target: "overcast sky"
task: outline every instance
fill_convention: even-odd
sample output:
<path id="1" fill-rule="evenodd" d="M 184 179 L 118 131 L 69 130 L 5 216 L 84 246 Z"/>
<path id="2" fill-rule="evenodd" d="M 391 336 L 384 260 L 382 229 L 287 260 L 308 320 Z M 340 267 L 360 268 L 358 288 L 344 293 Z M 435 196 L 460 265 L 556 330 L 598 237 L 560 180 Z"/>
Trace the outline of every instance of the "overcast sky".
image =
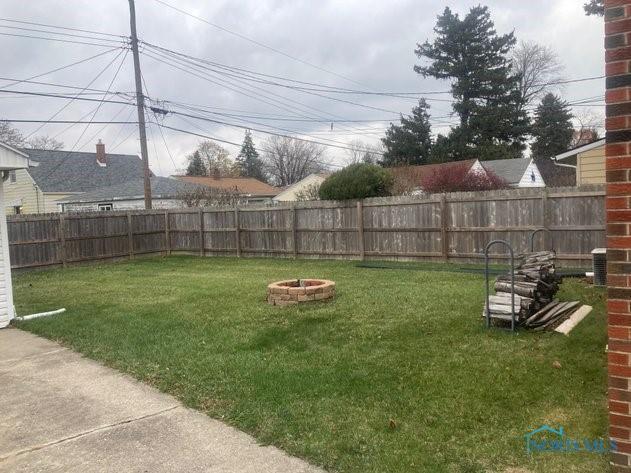
<path id="1" fill-rule="evenodd" d="M 336 87 L 376 91 L 419 92 L 448 90 L 450 84 L 420 77 L 411 69 L 418 60 L 414 54 L 415 44 L 432 38 L 436 17 L 447 6 L 462 14 L 480 2 L 420 0 L 346 0 L 342 1 L 270 0 L 216 0 L 210 3 L 191 0 L 164 0 L 187 12 L 304 61 L 295 60 L 173 10 L 155 0 L 137 0 L 138 37 L 147 42 L 210 61 L 277 76 Z M 297 91 L 208 73 L 202 74 L 215 83 L 195 77 L 143 54 L 140 61 L 150 98 L 215 108 L 217 120 L 269 130 L 267 125 L 342 144 L 359 139 L 367 143 L 377 142 L 388 122 L 398 116 L 392 112 L 408 113 L 415 102 L 409 99 L 331 94 L 326 95 L 366 105 L 362 107 Z M 580 0 L 496 0 L 487 2 L 499 33 L 514 31 L 519 40 L 535 41 L 554 48 L 565 66 L 564 77 L 570 80 L 604 74 L 603 27 L 601 18 L 585 17 Z M 84 1 L 74 0 L 3 0 L 0 4 L 0 17 L 124 35 L 129 35 L 129 12 L 127 0 Z M 25 79 L 108 50 L 104 47 L 1 35 L 2 78 Z M 122 66 L 110 90 L 125 92 L 134 90 L 132 56 L 113 51 L 84 63 L 34 80 L 84 88 L 103 70 L 90 88 L 106 90 L 121 62 Z M 140 154 L 136 125 L 92 126 L 48 124 L 36 133 L 54 136 L 65 143 L 65 149 L 71 149 L 83 132 L 75 149 L 92 151 L 97 138 L 103 139 L 109 151 Z M 7 119 L 46 120 L 66 105 L 55 120 L 79 120 L 99 104 L 55 98 L 18 95 L 0 92 L 0 117 Z M 192 152 L 200 138 L 164 129 L 172 160 L 156 126 L 150 127 L 149 140 L 150 168 L 159 175 L 168 175 L 184 167 L 186 153 Z M 166 125 L 241 143 L 244 131 L 240 128 L 168 115 L 162 121 Z M 561 93 L 568 102 L 604 95 L 604 81 L 598 80 L 566 85 Z M 135 109 L 129 105 L 105 104 L 98 111 L 94 120 L 135 120 Z M 12 90 L 74 94 L 78 91 L 24 83 L 4 88 Z M 299 116 L 327 120 L 372 120 L 376 121 L 339 124 L 300 122 L 266 120 Z M 452 111 L 449 102 L 431 101 L 433 117 L 444 117 Z M 328 160 L 341 164 L 347 153 L 342 149 L 328 148 Z M 594 113 L 602 125 L 603 107 L 576 107 L 576 114 Z M 51 37 L 47 34 L 2 27 L 0 33 Z M 19 124 L 20 131 L 29 136 L 40 124 Z M 434 131 L 443 130 L 452 119 L 435 119 Z M 253 131 L 256 146 L 261 148 L 267 135 Z M 0 21 L 1 26 L 46 29 L 41 27 Z M 224 145 L 234 157 L 239 152 L 236 146 Z M 92 42 L 83 38 L 64 37 L 70 40 Z M 0 80 L 0 88 L 11 83 Z"/>

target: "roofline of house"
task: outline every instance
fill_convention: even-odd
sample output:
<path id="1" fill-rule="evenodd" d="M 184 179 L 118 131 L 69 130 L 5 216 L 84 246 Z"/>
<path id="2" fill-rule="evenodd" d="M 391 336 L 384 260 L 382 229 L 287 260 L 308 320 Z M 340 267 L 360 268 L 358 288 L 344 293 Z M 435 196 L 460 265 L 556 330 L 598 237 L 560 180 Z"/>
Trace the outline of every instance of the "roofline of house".
<path id="1" fill-rule="evenodd" d="M 7 144 L 3 142 L 0 142 L 0 146 L 13 152 L 23 157 L 28 159 L 30 158 L 29 155 Z"/>
<path id="2" fill-rule="evenodd" d="M 58 204 L 72 204 L 97 203 L 130 200 L 140 200 L 144 199 L 143 193 L 138 195 L 125 196 L 113 197 L 105 197 L 97 199 L 93 198 L 88 199 L 72 200 L 61 200 L 55 202 Z M 156 194 L 152 195 L 152 199 L 178 199 L 177 195 L 173 195 L 169 194 L 165 195 L 160 194 L 154 195 Z"/>
<path id="3" fill-rule="evenodd" d="M 291 190 L 300 184 L 304 181 L 313 176 L 317 176 L 325 179 L 327 178 L 321 175 L 324 173 L 311 173 L 302 179 L 286 187 L 282 190 L 273 196 L 273 200 L 285 193 Z"/>
<path id="4" fill-rule="evenodd" d="M 555 156 L 550 159 L 555 160 L 553 161 L 562 160 L 571 157 L 580 153 L 588 151 L 599 147 L 605 144 L 607 140 L 603 139 L 598 140 L 588 144 L 577 147 Z"/>

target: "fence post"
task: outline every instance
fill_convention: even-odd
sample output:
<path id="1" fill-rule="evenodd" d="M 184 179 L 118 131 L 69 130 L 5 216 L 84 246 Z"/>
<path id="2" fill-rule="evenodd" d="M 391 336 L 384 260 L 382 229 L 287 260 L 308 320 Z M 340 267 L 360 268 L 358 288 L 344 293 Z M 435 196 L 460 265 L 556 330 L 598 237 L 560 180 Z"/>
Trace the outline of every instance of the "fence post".
<path id="1" fill-rule="evenodd" d="M 203 209 L 199 207 L 199 224 L 200 228 L 199 232 L 200 244 L 200 256 L 205 256 L 204 229 L 204 216 Z"/>
<path id="2" fill-rule="evenodd" d="M 358 243 L 360 259 L 363 261 L 365 258 L 364 230 L 363 217 L 363 203 L 361 200 L 357 202 L 357 225 Z"/>
<path id="3" fill-rule="evenodd" d="M 241 257 L 240 232 L 239 214 L 239 210 L 238 207 L 235 207 L 234 214 L 235 221 L 235 225 L 236 253 L 237 257 Z"/>
<path id="4" fill-rule="evenodd" d="M 66 267 L 67 263 L 66 241 L 65 236 L 65 218 L 63 213 L 59 213 L 59 219 L 58 226 L 60 246 L 60 258 L 62 265 L 62 267 Z"/>
<path id="5" fill-rule="evenodd" d="M 128 235 L 129 257 L 131 259 L 133 259 L 134 255 L 133 238 L 132 217 L 132 216 L 131 212 L 127 212 L 127 217 Z"/>
<path id="6" fill-rule="evenodd" d="M 444 261 L 447 262 L 449 258 L 448 228 L 448 219 L 447 204 L 446 195 L 442 192 L 440 199 L 440 210 L 441 232 L 441 251 Z"/>
<path id="7" fill-rule="evenodd" d="M 542 227 L 548 230 L 550 222 L 548 195 L 548 187 L 544 187 L 542 193 L 542 220 L 543 218 Z M 543 231 L 543 243 L 544 243 L 543 247 L 544 249 L 548 247 L 548 240 L 550 236 L 548 231 Z"/>
<path id="8" fill-rule="evenodd" d="M 295 206 L 293 203 L 291 208 L 292 228 L 293 251 L 293 258 L 297 258 L 298 254 L 298 250 L 297 245 L 298 241 L 297 236 L 297 214 Z"/>
<path id="9" fill-rule="evenodd" d="M 165 246 L 167 255 L 171 255 L 170 227 L 170 223 L 169 214 L 168 210 L 166 210 L 164 215 L 165 219 Z"/>

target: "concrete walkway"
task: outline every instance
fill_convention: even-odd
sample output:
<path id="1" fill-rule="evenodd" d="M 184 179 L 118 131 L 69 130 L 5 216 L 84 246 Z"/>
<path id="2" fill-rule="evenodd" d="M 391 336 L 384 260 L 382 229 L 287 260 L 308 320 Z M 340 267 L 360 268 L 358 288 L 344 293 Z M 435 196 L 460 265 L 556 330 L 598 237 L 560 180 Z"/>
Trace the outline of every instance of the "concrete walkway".
<path id="1" fill-rule="evenodd" d="M 196 411 L 183 407 L 177 400 L 114 370 L 107 368 L 57 344 L 16 329 L 0 329 L 0 472 L 124 472 L 319 473 L 323 471 L 272 447 L 259 446 L 252 437 Z"/>

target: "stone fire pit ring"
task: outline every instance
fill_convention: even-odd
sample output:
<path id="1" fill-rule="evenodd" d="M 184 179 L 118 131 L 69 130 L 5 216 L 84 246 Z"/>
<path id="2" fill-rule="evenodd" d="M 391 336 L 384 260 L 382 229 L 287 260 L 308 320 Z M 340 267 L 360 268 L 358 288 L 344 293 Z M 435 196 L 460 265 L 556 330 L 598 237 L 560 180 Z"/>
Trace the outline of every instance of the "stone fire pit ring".
<path id="1" fill-rule="evenodd" d="M 268 285 L 267 290 L 267 300 L 269 304 L 277 306 L 287 306 L 314 301 L 328 300 L 335 297 L 335 281 L 320 279 L 293 279 L 291 280 L 278 281 Z"/>

